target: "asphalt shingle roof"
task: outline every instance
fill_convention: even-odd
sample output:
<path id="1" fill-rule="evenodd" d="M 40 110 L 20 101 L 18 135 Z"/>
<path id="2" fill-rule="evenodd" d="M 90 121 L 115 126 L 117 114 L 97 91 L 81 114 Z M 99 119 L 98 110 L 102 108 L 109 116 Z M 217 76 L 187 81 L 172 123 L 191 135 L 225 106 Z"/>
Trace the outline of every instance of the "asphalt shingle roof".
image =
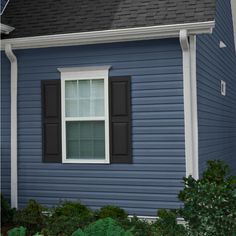
<path id="1" fill-rule="evenodd" d="M 1 22 L 16 28 L 8 37 L 14 38 L 18 37 L 37 36 L 42 35 L 61 34 L 79 32 L 84 32 L 102 30 L 161 25 L 171 24 L 186 23 L 201 22 L 214 20 L 215 14 L 215 0 L 10 0 L 7 7 L 4 11 Z"/>

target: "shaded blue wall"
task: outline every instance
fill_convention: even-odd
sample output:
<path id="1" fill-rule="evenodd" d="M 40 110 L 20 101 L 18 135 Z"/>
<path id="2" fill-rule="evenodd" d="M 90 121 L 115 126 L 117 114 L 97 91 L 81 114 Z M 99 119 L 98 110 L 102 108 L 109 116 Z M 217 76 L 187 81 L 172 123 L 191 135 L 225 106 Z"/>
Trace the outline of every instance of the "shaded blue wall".
<path id="1" fill-rule="evenodd" d="M 117 205 L 126 209 L 130 214 L 147 215 L 156 215 L 156 208 L 177 208 L 180 204 L 177 199 L 177 195 L 182 186 L 182 178 L 185 174 L 184 125 L 182 63 L 182 54 L 178 39 L 122 43 L 102 45 L 26 50 L 15 51 L 18 59 L 19 67 L 18 104 L 18 126 L 19 190 L 19 203 L 20 207 L 24 206 L 31 197 L 44 204 L 53 205 L 64 199 L 71 200 L 79 200 L 94 209 L 107 204 Z M 112 65 L 110 76 L 116 76 L 131 75 L 132 115 L 133 164 L 116 164 L 108 165 L 86 164 L 50 164 L 42 163 L 41 98 L 41 91 L 40 86 L 41 80 L 56 79 L 60 78 L 57 67 L 88 66 L 91 65 Z M 3 192 L 9 197 L 9 157 L 9 73 L 9 64 L 4 57 L 2 71 L 3 110 L 2 115 L 3 130 L 2 135 L 4 153 L 2 154 Z"/>
<path id="2" fill-rule="evenodd" d="M 8 199 L 10 198 L 10 65 L 9 61 L 5 56 L 3 52 L 1 52 L 1 106 L 1 159 L 1 190 Z M 4 74 L 3 76 L 3 72 L 4 70 Z"/>
<path id="3" fill-rule="evenodd" d="M 230 0 L 218 0 L 216 10 L 216 26 L 212 35 L 202 36 L 197 36 L 197 78 L 198 100 L 199 134 L 199 161 L 200 172 L 202 173 L 206 166 L 206 161 L 210 159 L 224 159 L 236 175 L 236 58 L 235 54 L 233 30 L 232 18 Z M 222 80 L 226 81 L 227 85 L 227 94 L 225 97 L 221 95 L 220 85 Z M 228 47 L 220 49 L 219 44 L 222 40 Z"/>

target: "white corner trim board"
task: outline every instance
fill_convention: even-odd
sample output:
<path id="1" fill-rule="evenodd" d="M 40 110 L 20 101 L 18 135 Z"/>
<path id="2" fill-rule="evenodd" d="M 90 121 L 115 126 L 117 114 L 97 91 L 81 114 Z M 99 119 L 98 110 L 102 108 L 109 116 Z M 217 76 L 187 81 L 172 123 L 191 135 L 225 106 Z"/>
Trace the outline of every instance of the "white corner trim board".
<path id="1" fill-rule="evenodd" d="M 233 24 L 234 36 L 235 48 L 235 52 L 236 50 L 236 0 L 231 0 L 231 6 L 232 18 Z"/>
<path id="2" fill-rule="evenodd" d="M 8 34 L 14 30 L 15 28 L 1 23 L 0 26 L 1 30 L 1 34 Z"/>
<path id="3" fill-rule="evenodd" d="M 185 149 L 186 171 L 186 176 L 192 175 L 194 178 L 198 178 L 198 134 L 197 99 L 196 76 L 196 41 L 195 36 L 190 37 L 190 43 L 189 40 L 189 36 L 187 30 L 183 29 L 184 30 L 180 30 L 180 36 L 179 34 L 180 42 L 183 54 L 183 73 L 184 105 L 184 111 L 185 133 Z"/>
<path id="4" fill-rule="evenodd" d="M 179 30 L 187 30 L 189 35 L 201 34 L 206 33 L 211 33 L 215 25 L 215 21 L 209 21 L 207 22 L 188 23 L 182 24 L 178 24 L 158 26 L 144 27 L 121 29 L 106 30 L 102 31 L 97 31 L 77 33 L 64 34 L 41 36 L 29 37 L 6 39 L 2 40 L 2 47 L 4 48 L 5 44 L 11 44 L 13 49 L 39 48 L 48 47 L 65 46 L 94 44 L 105 43 L 119 42 L 139 40 L 143 40 L 163 38 L 179 37 Z"/>
<path id="5" fill-rule="evenodd" d="M 13 52 L 10 44 L 6 44 L 5 47 L 5 53 L 11 64 L 11 92 L 10 90 L 11 96 L 11 207 L 13 208 L 17 208 L 18 206 L 18 182 L 17 177 L 18 173 L 17 168 L 17 75 L 18 71 L 17 64 L 17 59 Z"/>
<path id="6" fill-rule="evenodd" d="M 198 150 L 199 152 L 198 141 L 198 115 L 197 96 L 197 82 L 196 55 L 196 36 L 191 36 L 189 37 L 190 49 L 190 59 L 191 63 L 190 67 L 191 75 L 191 106 L 192 118 L 193 138 L 193 177 L 196 179 L 200 178 L 199 177 L 199 155 Z"/>

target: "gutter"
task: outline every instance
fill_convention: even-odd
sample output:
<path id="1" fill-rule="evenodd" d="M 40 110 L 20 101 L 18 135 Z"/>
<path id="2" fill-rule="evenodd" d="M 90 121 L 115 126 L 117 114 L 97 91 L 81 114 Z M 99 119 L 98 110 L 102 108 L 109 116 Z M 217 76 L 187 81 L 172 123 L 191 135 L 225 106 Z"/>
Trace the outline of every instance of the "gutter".
<path id="1" fill-rule="evenodd" d="M 0 26 L 1 30 L 1 34 L 6 34 L 7 35 L 15 29 L 15 28 L 1 23 Z"/>
<path id="2" fill-rule="evenodd" d="M 18 187 L 17 160 L 17 74 L 18 72 L 17 59 L 12 50 L 12 48 L 10 44 L 6 44 L 5 47 L 5 53 L 11 64 L 11 116 L 11 207 L 13 208 L 17 208 L 18 206 Z"/>
<path id="3" fill-rule="evenodd" d="M 197 98 L 197 89 L 196 66 L 196 36 L 189 36 L 188 31 L 184 29 L 180 31 L 179 37 L 183 55 L 183 70 L 184 104 L 184 111 L 185 133 L 185 148 L 186 170 L 186 177 L 192 175 L 195 179 L 199 179 L 199 173 L 198 164 L 199 160 L 198 153 L 198 131 Z"/>
<path id="4" fill-rule="evenodd" d="M 11 44 L 13 49 L 43 48 L 48 47 L 68 46 L 77 45 L 84 45 L 105 43 L 122 42 L 126 41 L 145 40 L 165 38 L 178 38 L 180 30 L 187 30 L 189 35 L 203 34 L 207 33 L 211 33 L 214 27 L 215 23 L 214 21 L 209 21 L 205 22 L 189 23 L 181 24 L 177 24 L 156 26 L 146 27 L 141 27 L 122 29 L 118 29 L 99 31 L 86 32 L 78 33 L 62 34 L 42 36 L 29 37 L 17 38 L 6 39 L 2 40 L 2 45 L 4 49 L 6 44 Z"/>

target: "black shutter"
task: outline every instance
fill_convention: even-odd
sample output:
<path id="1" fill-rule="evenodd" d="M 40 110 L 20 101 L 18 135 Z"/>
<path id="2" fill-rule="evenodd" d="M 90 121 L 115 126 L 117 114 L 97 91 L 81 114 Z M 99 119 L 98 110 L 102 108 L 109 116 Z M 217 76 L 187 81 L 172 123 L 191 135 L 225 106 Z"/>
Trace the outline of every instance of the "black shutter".
<path id="1" fill-rule="evenodd" d="M 131 144 L 131 110 L 130 87 L 130 77 L 109 77 L 109 99 L 110 121 L 110 155 L 111 163 L 132 163 Z"/>
<path id="2" fill-rule="evenodd" d="M 42 130 L 43 158 L 43 162 L 58 163 L 62 162 L 61 145 L 61 91 L 60 80 L 46 80 L 42 82 L 41 86 L 42 102 Z"/>

